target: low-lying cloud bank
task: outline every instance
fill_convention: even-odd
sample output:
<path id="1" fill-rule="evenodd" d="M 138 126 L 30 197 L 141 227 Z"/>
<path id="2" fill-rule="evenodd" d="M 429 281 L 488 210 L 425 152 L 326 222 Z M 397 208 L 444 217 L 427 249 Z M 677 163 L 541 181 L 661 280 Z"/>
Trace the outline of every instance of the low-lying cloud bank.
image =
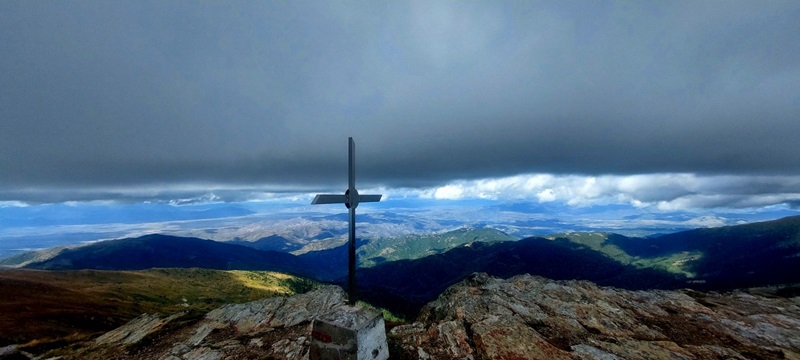
<path id="1" fill-rule="evenodd" d="M 420 188 L 364 187 L 360 192 L 384 194 L 384 200 L 411 199 L 438 200 L 458 200 L 481 199 L 503 201 L 527 201 L 537 203 L 558 203 L 573 207 L 585 207 L 620 204 L 654 211 L 670 211 L 716 209 L 755 209 L 772 206 L 800 207 L 800 176 L 701 175 L 685 173 L 663 173 L 659 174 L 587 176 L 583 175 L 528 174 L 505 177 L 455 181 L 432 187 Z M 0 206 L 22 206 L 35 203 L 83 202 L 98 201 L 123 202 L 161 202 L 176 205 L 229 202 L 286 202 L 307 203 L 317 192 L 341 192 L 335 188 L 321 189 L 284 186 L 247 186 L 200 184 L 94 189 L 53 189 L 47 188 L 0 191 Z"/>
<path id="2" fill-rule="evenodd" d="M 584 176 L 576 175 L 530 174 L 500 178 L 453 182 L 442 186 L 418 191 L 418 196 L 424 198 L 452 200 L 474 198 L 506 200 L 529 200 L 541 203 L 559 201 L 571 206 L 585 206 L 619 204 L 627 204 L 642 208 L 654 208 L 665 211 L 720 208 L 740 209 L 745 208 L 757 208 L 782 204 L 797 208 L 800 200 L 800 176 L 764 176 L 720 175 L 706 176 L 682 173 L 660 174 Z"/>

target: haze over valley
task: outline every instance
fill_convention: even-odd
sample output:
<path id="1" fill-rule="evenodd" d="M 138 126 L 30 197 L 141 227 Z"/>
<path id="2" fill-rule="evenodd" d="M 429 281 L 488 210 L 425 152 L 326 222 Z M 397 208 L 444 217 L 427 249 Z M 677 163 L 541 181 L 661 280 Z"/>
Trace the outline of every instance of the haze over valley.
<path id="1" fill-rule="evenodd" d="M 0 208 L 0 259 L 26 251 L 53 247 L 78 245 L 95 241 L 155 234 L 186 236 L 222 241 L 254 241 L 274 237 L 264 243 L 279 251 L 300 252 L 323 249 L 343 244 L 346 239 L 347 215 L 336 207 L 325 210 L 300 201 L 267 203 L 215 203 L 190 205 L 150 204 L 51 204 Z M 413 234 L 423 235 L 465 228 L 494 228 L 517 238 L 580 231 L 614 232 L 625 235 L 646 236 L 696 228 L 719 226 L 774 219 L 800 214 L 796 209 L 778 206 L 753 212 L 730 209 L 695 211 L 646 212 L 631 206 L 615 205 L 576 208 L 565 205 L 484 200 L 390 200 L 378 205 L 363 206 L 359 221 L 359 237 L 366 239 L 392 238 Z"/>

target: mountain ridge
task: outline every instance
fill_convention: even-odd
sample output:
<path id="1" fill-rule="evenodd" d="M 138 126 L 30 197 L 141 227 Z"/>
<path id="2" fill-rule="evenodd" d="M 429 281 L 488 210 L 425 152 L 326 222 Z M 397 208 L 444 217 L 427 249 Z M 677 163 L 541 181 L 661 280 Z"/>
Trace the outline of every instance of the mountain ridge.
<path id="1" fill-rule="evenodd" d="M 558 280 L 579 279 L 591 280 L 600 284 L 632 289 L 658 288 L 671 289 L 685 287 L 704 290 L 727 290 L 738 288 L 800 282 L 800 215 L 772 221 L 716 228 L 693 230 L 651 238 L 634 238 L 611 233 L 577 233 L 528 238 L 516 241 L 462 242 L 479 233 L 474 230 L 463 230 L 463 237 L 454 236 L 457 247 L 429 256 L 385 262 L 359 269 L 357 275 L 359 290 L 364 298 L 403 314 L 412 315 L 447 288 L 474 272 L 485 272 L 493 276 L 508 277 L 525 273 L 537 274 Z M 63 249 L 53 258 L 27 264 L 28 269 L 69 269 L 74 268 L 130 270 L 157 267 L 202 267 L 206 268 L 280 271 L 340 284 L 345 284 L 346 254 L 343 247 L 296 256 L 276 251 L 262 251 L 234 244 L 208 240 L 161 235 L 149 235 L 144 237 L 100 242 L 76 248 Z M 369 248 L 369 240 L 358 239 L 362 256 Z M 489 234 L 503 234 L 495 230 L 484 229 Z M 454 232 L 442 234 L 448 238 Z M 372 259 L 364 255 L 361 261 Z"/>
<path id="2" fill-rule="evenodd" d="M 143 237 L 103 241 L 79 247 L 62 249 L 56 256 L 46 260 L 27 264 L 24 268 L 46 270 L 89 269 L 106 270 L 140 270 L 152 268 L 180 267 L 185 268 L 192 267 L 225 270 L 268 270 L 295 273 L 303 273 L 302 268 L 292 255 L 274 251 L 263 251 L 234 244 L 228 244 L 216 241 L 156 234 L 141 236 Z"/>
<path id="3" fill-rule="evenodd" d="M 501 242 L 489 244 L 473 243 L 443 253 L 414 260 L 403 260 L 362 269 L 357 274 L 364 297 L 377 304 L 401 313 L 413 315 L 422 305 L 432 300 L 448 286 L 454 284 L 473 272 L 485 272 L 494 276 L 506 277 L 526 273 L 544 276 L 557 280 L 581 279 L 590 280 L 605 286 L 614 286 L 634 290 L 650 288 L 659 289 L 689 288 L 721 291 L 758 286 L 800 283 L 800 217 L 795 216 L 766 222 L 687 231 L 651 239 L 635 238 L 612 234 L 592 238 L 591 233 L 578 233 L 574 236 L 533 237 L 511 242 Z M 670 241 L 693 245 L 670 249 L 669 256 L 664 256 L 664 248 Z M 722 251 L 705 253 L 720 248 L 726 239 L 730 239 Z M 662 246 L 652 251 L 651 242 Z M 729 254 L 738 255 L 732 259 L 728 259 Z"/>
<path id="4" fill-rule="evenodd" d="M 462 358 L 497 359 L 617 359 L 621 358 L 790 359 L 800 357 L 800 297 L 785 298 L 741 291 L 724 294 L 682 290 L 652 290 L 632 291 L 600 286 L 588 281 L 559 281 L 531 275 L 519 275 L 506 279 L 493 278 L 484 273 L 474 273 L 450 287 L 426 306 L 413 322 L 389 327 L 387 334 L 390 357 L 401 360 Z M 227 304 L 202 314 L 191 315 L 181 312 L 166 314 L 144 314 L 117 328 L 87 341 L 44 352 L 43 357 L 58 356 L 62 359 L 103 359 L 180 358 L 203 359 L 241 358 L 308 359 L 312 334 L 310 324 L 314 318 L 347 305 L 345 292 L 337 286 L 325 285 L 299 295 L 274 297 L 238 304 Z M 8 351 L 22 356 L 30 347 L 16 346 Z"/>

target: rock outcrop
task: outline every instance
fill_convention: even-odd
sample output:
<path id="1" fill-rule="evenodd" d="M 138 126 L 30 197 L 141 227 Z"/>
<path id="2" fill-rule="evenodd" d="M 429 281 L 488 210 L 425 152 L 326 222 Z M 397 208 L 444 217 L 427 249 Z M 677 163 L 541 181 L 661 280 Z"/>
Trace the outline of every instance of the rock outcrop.
<path id="1" fill-rule="evenodd" d="M 630 291 L 598 286 L 588 281 L 555 281 L 535 276 L 523 275 L 504 280 L 474 273 L 466 280 L 451 287 L 435 301 L 427 304 L 415 322 L 395 327 L 388 332 L 390 359 L 800 359 L 800 298 L 767 297 L 744 292 L 722 294 L 691 291 Z M 326 286 L 301 295 L 273 298 L 242 304 L 227 305 L 202 316 L 183 314 L 168 316 L 143 316 L 99 338 L 90 346 L 67 355 L 62 359 L 143 359 L 198 360 L 257 358 L 280 359 L 308 359 L 312 319 L 346 306 L 346 296 L 340 287 Z"/>
<path id="2" fill-rule="evenodd" d="M 242 304 L 230 304 L 214 310 L 199 318 L 183 313 L 167 316 L 143 315 L 123 326 L 99 337 L 94 345 L 64 357 L 80 359 L 154 359 L 177 360 L 202 360 L 256 358 L 283 359 L 308 359 L 310 333 L 309 326 L 312 319 L 346 305 L 346 293 L 338 286 L 325 286 L 313 291 L 290 297 L 274 297 Z"/>
<path id="3" fill-rule="evenodd" d="M 768 298 L 743 292 L 727 294 L 702 293 L 693 291 L 629 291 L 597 286 L 588 281 L 555 281 L 535 276 L 523 275 L 504 280 L 492 278 L 485 274 L 474 274 L 465 281 L 450 288 L 435 301 L 425 306 L 416 322 L 396 327 L 389 334 L 392 358 L 407 359 L 714 359 L 800 359 L 800 298 Z"/>
<path id="4" fill-rule="evenodd" d="M 166 325 L 186 314 L 185 312 L 180 312 L 164 318 L 158 315 L 150 314 L 144 314 L 124 325 L 114 330 L 110 331 L 96 339 L 95 342 L 100 345 L 126 345 L 135 344 L 141 341 L 146 337 L 159 331 Z"/>

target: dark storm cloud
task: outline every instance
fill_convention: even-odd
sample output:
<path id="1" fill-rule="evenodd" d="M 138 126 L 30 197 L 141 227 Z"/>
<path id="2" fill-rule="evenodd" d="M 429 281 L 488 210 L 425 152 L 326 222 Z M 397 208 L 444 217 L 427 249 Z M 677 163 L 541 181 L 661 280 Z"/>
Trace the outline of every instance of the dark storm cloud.
<path id="1" fill-rule="evenodd" d="M 18 194 L 73 189 L 199 183 L 249 187 L 310 189 L 343 185 L 347 136 L 355 137 L 359 150 L 359 179 L 364 185 L 399 187 L 432 186 L 459 179 L 509 176 L 522 173 L 603 174 L 669 173 L 798 175 L 800 166 L 797 136 L 800 128 L 800 6 L 795 2 L 416 2 L 404 3 L 254 2 L 216 3 L 131 1 L 127 2 L 5 2 L 0 5 L 0 184 L 5 200 L 20 200 Z"/>

